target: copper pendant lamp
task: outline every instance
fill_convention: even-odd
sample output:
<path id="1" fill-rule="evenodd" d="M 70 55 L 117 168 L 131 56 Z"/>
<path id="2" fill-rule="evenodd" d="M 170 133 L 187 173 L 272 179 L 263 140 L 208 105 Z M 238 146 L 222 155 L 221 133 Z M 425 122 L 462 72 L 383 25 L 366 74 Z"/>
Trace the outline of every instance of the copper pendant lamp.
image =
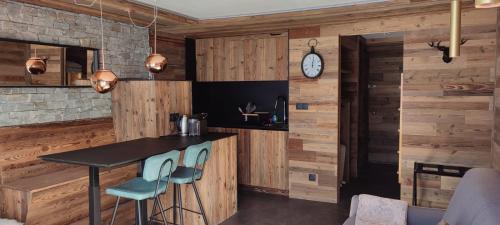
<path id="1" fill-rule="evenodd" d="M 500 0 L 475 0 L 475 7 L 478 8 L 487 8 L 500 7 Z"/>
<path id="2" fill-rule="evenodd" d="M 158 10 L 156 1 L 155 0 L 154 17 L 154 42 L 153 53 L 149 55 L 146 59 L 145 64 L 146 69 L 150 72 L 153 73 L 159 73 L 164 71 L 166 67 L 168 62 L 167 58 L 162 55 L 157 53 L 156 51 L 157 45 L 157 34 L 156 30 L 157 16 L 157 12 Z"/>
<path id="3" fill-rule="evenodd" d="M 46 72 L 47 66 L 46 64 L 47 58 L 43 58 L 37 57 L 36 47 L 35 50 L 35 56 L 28 59 L 25 64 L 26 69 L 30 74 L 34 75 L 38 75 L 43 74 Z"/>
<path id="4" fill-rule="evenodd" d="M 99 93 L 106 93 L 112 91 L 115 87 L 118 81 L 118 77 L 110 70 L 105 69 L 105 57 L 104 38 L 103 31 L 104 33 L 103 24 L 103 19 L 102 0 L 100 0 L 100 11 L 101 19 L 100 17 L 101 35 L 101 69 L 98 70 L 91 76 L 90 81 L 93 88 Z"/>

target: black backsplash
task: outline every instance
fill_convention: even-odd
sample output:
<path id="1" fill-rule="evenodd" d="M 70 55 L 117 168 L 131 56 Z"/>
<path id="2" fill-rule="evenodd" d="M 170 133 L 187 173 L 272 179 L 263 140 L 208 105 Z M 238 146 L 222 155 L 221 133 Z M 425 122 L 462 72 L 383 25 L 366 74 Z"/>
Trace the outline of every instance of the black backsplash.
<path id="1" fill-rule="evenodd" d="M 244 124 L 242 115 L 238 110 L 238 105 L 244 109 L 247 103 L 251 102 L 255 103 L 257 107 L 256 111 L 261 112 L 273 112 L 276 99 L 280 96 L 284 96 L 288 100 L 288 81 L 247 81 L 243 82 L 193 82 L 193 113 L 208 113 L 208 126 L 232 127 L 236 127 Z M 282 103 L 277 107 L 283 109 Z M 288 117 L 288 108 L 287 115 Z"/>

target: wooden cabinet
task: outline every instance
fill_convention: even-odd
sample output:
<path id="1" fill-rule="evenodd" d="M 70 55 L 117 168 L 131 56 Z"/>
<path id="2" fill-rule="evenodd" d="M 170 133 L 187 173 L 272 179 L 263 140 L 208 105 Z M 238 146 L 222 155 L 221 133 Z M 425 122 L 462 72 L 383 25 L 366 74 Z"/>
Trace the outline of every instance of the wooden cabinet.
<path id="1" fill-rule="evenodd" d="M 288 33 L 277 35 L 256 35 L 232 37 L 214 38 L 200 39 L 196 40 L 197 81 L 205 82 L 210 81 L 252 81 L 275 80 L 288 80 Z"/>
<path id="2" fill-rule="evenodd" d="M 287 146 L 288 132 L 278 131 L 270 131 L 252 130 L 250 133 L 250 169 L 251 173 L 250 180 L 250 185 L 261 187 L 272 188 L 283 190 L 288 190 L 288 165 L 286 152 Z"/>
<path id="3" fill-rule="evenodd" d="M 288 168 L 287 151 L 288 131 L 259 130 L 228 128 L 210 128 L 210 131 L 219 132 L 238 133 L 238 184 L 259 188 L 267 189 L 267 191 L 275 191 L 282 192 L 288 190 Z"/>
<path id="4" fill-rule="evenodd" d="M 173 125 L 170 121 L 169 113 L 191 114 L 191 88 L 192 86 L 190 81 L 171 81 L 135 80 L 130 81 L 121 81 L 112 93 L 112 107 L 113 119 L 117 142 L 126 141 L 146 137 L 156 137 L 171 134 L 175 129 Z"/>
<path id="5" fill-rule="evenodd" d="M 288 172 L 287 149 L 288 132 L 284 131 L 259 130 L 227 128 L 210 128 L 211 131 L 219 132 L 238 133 L 238 153 L 237 157 L 238 161 L 238 183 L 242 185 L 266 189 L 270 191 L 276 190 L 280 192 L 288 190 Z"/>

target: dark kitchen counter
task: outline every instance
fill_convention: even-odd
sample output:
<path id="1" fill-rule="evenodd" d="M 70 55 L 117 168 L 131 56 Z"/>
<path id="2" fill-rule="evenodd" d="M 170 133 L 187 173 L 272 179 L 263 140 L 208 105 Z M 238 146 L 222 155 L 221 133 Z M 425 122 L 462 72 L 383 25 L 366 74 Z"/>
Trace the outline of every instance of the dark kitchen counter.
<path id="1" fill-rule="evenodd" d="M 229 133 L 209 133 L 202 136 L 188 136 L 184 137 L 177 135 L 164 136 L 157 138 L 144 138 L 123 142 L 116 143 L 66 152 L 40 156 L 41 159 L 48 161 L 71 164 L 82 165 L 87 166 L 108 168 L 122 166 L 146 159 L 151 156 L 175 150 L 183 150 L 189 146 L 199 144 L 208 141 L 214 141 L 236 135 Z"/>
<path id="2" fill-rule="evenodd" d="M 216 127 L 227 128 L 246 129 L 266 130 L 286 131 L 290 130 L 289 129 L 288 124 L 274 124 L 269 126 L 265 125 L 244 124 L 219 124 L 215 123 L 213 124 L 209 124 L 209 127 Z"/>

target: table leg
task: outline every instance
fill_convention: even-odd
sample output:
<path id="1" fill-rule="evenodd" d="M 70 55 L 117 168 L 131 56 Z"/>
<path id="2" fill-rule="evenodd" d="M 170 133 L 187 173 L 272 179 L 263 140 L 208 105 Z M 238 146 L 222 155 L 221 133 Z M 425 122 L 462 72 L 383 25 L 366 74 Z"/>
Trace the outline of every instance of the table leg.
<path id="1" fill-rule="evenodd" d="M 135 224 L 138 225 L 145 225 L 148 223 L 147 212 L 147 200 L 144 200 L 137 203 L 136 204 L 136 211 L 135 209 L 136 220 Z M 138 167 L 138 171 L 137 176 L 140 177 L 142 176 L 142 172 L 144 167 L 145 161 L 146 160 L 142 160 Z"/>
<path id="2" fill-rule="evenodd" d="M 413 181 L 412 190 L 413 188 L 412 199 L 412 205 L 414 206 L 418 205 L 416 204 L 417 202 L 417 163 L 415 162 L 414 166 Z"/>
<path id="3" fill-rule="evenodd" d="M 100 195 L 99 172 L 99 168 L 97 167 L 89 167 L 89 184 L 88 191 L 89 197 L 88 195 L 89 201 L 89 221 L 90 225 L 101 225 L 101 214 Z"/>

